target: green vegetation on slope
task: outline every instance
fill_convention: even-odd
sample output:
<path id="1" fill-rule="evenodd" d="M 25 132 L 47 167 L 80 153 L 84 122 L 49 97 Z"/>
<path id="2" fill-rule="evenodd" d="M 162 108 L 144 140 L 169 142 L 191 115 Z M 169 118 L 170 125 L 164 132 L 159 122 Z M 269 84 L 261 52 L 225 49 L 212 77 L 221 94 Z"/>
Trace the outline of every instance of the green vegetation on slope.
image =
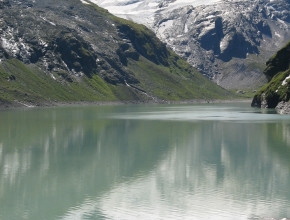
<path id="1" fill-rule="evenodd" d="M 203 76 L 195 69 L 169 49 L 158 39 L 154 33 L 145 26 L 117 17 L 108 13 L 109 12 L 95 5 L 92 6 L 97 10 L 110 17 L 114 21 L 115 21 L 120 32 L 124 33 L 131 41 L 134 47 L 143 57 L 137 60 L 131 59 L 129 60 L 127 68 L 132 72 L 133 72 L 140 83 L 138 86 L 148 93 L 148 95 L 154 96 L 160 99 L 167 100 L 174 100 L 176 101 L 192 99 L 224 99 L 233 97 L 233 94 L 213 83 Z"/>
<path id="2" fill-rule="evenodd" d="M 147 59 L 143 58 L 136 62 L 129 62 L 129 68 L 136 73 L 136 76 L 140 82 L 140 86 L 143 88 L 147 88 L 147 92 L 152 95 L 164 100 L 174 100 L 176 101 L 194 99 L 223 99 L 231 97 L 233 95 L 231 93 L 219 87 L 211 82 L 188 65 L 184 60 L 178 59 L 176 65 L 171 65 L 167 67 L 159 65 L 152 65 Z"/>
<path id="3" fill-rule="evenodd" d="M 265 68 L 264 73 L 268 78 L 270 81 L 277 73 L 285 71 L 290 68 L 290 40 L 288 43 L 267 61 L 266 66 L 267 64 L 266 70 Z"/>
<path id="4" fill-rule="evenodd" d="M 16 101 L 34 104 L 42 103 L 59 102 L 82 101 L 111 101 L 118 100 L 116 96 L 112 93 L 112 88 L 96 75 L 90 79 L 83 77 L 79 82 L 75 81 L 70 82 L 62 81 L 58 81 L 54 79 L 50 75 L 45 73 L 33 65 L 28 66 L 15 59 L 5 61 L 5 62 L 0 65 L 0 99 L 2 103 L 12 103 Z"/>

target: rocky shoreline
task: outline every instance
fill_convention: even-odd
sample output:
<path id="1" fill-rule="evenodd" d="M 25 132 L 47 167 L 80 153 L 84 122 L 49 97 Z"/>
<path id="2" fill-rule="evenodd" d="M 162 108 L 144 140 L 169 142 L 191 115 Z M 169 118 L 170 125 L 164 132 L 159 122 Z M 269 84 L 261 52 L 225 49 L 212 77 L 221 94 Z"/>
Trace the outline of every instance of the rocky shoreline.
<path id="1" fill-rule="evenodd" d="M 275 109 L 276 109 L 277 113 L 282 114 L 290 114 L 290 103 L 288 102 L 280 101 L 282 102 L 279 102 Z"/>
<path id="2" fill-rule="evenodd" d="M 0 110 L 17 109 L 21 109 L 21 108 L 25 109 L 34 108 L 58 107 L 71 106 L 76 106 L 109 105 L 116 105 L 137 104 L 196 104 L 217 103 L 223 103 L 244 102 L 251 102 L 251 100 L 247 99 L 236 99 L 218 100 L 210 99 L 212 100 L 207 99 L 201 100 L 197 99 L 193 99 L 191 100 L 171 101 L 165 100 L 161 100 L 141 101 L 137 100 L 127 101 L 97 101 L 93 102 L 89 101 L 80 101 L 60 102 L 56 102 L 58 101 L 52 102 L 30 103 L 15 100 L 13 103 L 1 102 L 0 103 Z"/>

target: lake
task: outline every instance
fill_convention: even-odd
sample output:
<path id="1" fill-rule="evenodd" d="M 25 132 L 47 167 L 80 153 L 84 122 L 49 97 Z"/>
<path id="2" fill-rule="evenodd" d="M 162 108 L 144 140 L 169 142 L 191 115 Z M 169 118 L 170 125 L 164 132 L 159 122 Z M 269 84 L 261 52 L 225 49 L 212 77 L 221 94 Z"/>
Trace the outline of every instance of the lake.
<path id="1" fill-rule="evenodd" d="M 281 219 L 290 216 L 290 116 L 277 114 L 273 111 L 251 108 L 249 103 L 232 103 L 226 104 L 156 105 L 129 105 L 89 106 L 4 110 L 0 111 L 0 220 L 27 219 L 31 220 L 58 219 L 143 220 L 208 220 Z"/>

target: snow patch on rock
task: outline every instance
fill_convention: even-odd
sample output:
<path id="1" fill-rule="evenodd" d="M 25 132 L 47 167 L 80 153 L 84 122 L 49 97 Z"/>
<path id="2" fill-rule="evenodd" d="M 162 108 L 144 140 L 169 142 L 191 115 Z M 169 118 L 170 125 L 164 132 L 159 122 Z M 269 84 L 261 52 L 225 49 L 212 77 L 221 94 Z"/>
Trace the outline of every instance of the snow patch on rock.
<path id="1" fill-rule="evenodd" d="M 287 80 L 289 80 L 290 79 L 290 75 L 287 77 L 286 77 L 282 83 L 282 86 L 285 86 L 287 84 Z"/>
<path id="2" fill-rule="evenodd" d="M 84 4 L 88 4 L 89 5 L 91 3 L 86 1 L 86 0 L 82 0 L 80 1 Z"/>

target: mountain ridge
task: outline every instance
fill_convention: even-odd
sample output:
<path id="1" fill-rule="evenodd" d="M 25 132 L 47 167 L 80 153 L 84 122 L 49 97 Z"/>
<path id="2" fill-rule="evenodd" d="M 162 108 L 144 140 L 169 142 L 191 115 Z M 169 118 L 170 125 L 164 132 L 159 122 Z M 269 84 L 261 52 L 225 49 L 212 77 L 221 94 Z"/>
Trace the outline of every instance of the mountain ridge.
<path id="1" fill-rule="evenodd" d="M 145 4 L 144 9 L 150 4 L 145 1 L 134 1 L 138 8 L 121 15 L 133 20 L 142 22 L 154 31 L 158 37 L 193 66 L 213 81 L 225 88 L 230 89 L 241 89 L 252 90 L 258 88 L 268 81 L 262 73 L 266 62 L 271 55 L 285 44 L 290 38 L 290 5 L 288 0 L 258 0 L 252 1 L 248 0 L 218 1 L 198 1 L 194 0 L 184 1 L 175 1 L 161 0 L 153 2 L 159 3 L 150 7 L 150 17 L 146 19 L 147 14 L 142 15 L 142 4 Z M 114 1 L 92 0 L 117 13 L 118 5 L 114 5 Z M 173 7 L 175 4 L 181 4 L 182 7 Z M 137 19 L 137 14 L 142 17 Z"/>
<path id="2" fill-rule="evenodd" d="M 21 0 L 1 0 L 0 9 L 0 99 L 3 105 L 17 103 L 27 103 L 27 105 L 38 105 L 42 103 L 91 101 L 126 101 L 157 102 L 167 100 L 177 101 L 178 100 L 223 98 L 232 96 L 229 92 L 213 84 L 203 77 L 193 68 L 169 49 L 162 42 L 158 40 L 154 33 L 144 26 L 114 16 L 107 11 L 87 1 L 67 0 L 59 2 L 52 0 L 25 1 Z"/>

